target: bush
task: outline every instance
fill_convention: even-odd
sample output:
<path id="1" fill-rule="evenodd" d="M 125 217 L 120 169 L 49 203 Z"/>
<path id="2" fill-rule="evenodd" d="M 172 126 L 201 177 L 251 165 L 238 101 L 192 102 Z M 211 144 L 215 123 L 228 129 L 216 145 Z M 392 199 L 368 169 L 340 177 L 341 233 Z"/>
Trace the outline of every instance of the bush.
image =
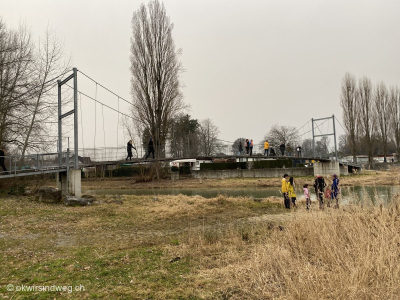
<path id="1" fill-rule="evenodd" d="M 148 168 L 144 167 L 124 167 L 126 166 L 111 170 L 106 170 L 106 176 L 109 176 L 111 171 L 112 176 L 115 177 L 130 177 L 136 175 L 141 175 L 147 173 L 148 173 Z"/>
<path id="2" fill-rule="evenodd" d="M 282 159 L 278 160 L 274 160 L 254 161 L 253 164 L 253 169 L 260 169 L 275 168 L 292 167 L 292 160 L 286 159 Z"/>
<path id="3" fill-rule="evenodd" d="M 188 175 L 186 174 L 191 174 L 191 169 L 189 165 L 185 166 L 183 166 L 179 167 L 179 174 Z"/>
<path id="4" fill-rule="evenodd" d="M 24 195 L 25 191 L 27 184 L 25 181 L 25 178 L 8 178 L 4 179 L 1 179 L 0 184 L 0 194 L 20 195 Z"/>
<path id="5" fill-rule="evenodd" d="M 245 162 L 235 162 L 231 163 L 204 163 L 200 164 L 200 169 L 201 171 L 206 170 L 225 170 L 242 169 L 246 169 L 247 167 L 247 163 Z"/>

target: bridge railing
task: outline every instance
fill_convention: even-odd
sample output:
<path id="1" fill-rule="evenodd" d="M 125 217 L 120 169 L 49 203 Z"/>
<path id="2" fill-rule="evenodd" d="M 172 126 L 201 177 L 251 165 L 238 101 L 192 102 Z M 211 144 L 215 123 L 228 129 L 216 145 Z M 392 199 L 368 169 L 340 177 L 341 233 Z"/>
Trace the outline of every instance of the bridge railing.
<path id="1" fill-rule="evenodd" d="M 67 152 L 62 152 L 61 154 L 57 153 L 30 154 L 26 155 L 20 155 L 4 156 L 4 164 L 7 169 L 7 171 L 0 172 L 0 175 L 12 175 L 16 176 L 27 173 L 46 171 L 65 169 L 69 166 L 72 166 L 72 158 L 73 154 L 69 153 L 69 159 L 67 158 L 68 156 Z M 62 157 L 62 162 L 60 166 L 59 159 L 60 154 Z"/>

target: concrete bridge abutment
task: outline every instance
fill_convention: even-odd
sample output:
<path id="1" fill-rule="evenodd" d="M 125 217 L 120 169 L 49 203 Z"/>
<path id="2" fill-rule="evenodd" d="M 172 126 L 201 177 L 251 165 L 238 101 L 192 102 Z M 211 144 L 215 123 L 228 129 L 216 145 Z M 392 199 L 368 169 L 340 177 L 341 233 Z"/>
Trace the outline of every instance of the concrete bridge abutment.
<path id="1" fill-rule="evenodd" d="M 71 169 L 68 173 L 66 172 L 62 172 L 58 173 L 57 180 L 57 188 L 62 191 L 62 195 L 68 195 L 66 194 L 72 195 L 78 198 L 82 196 L 81 183 L 81 170 L 79 169 Z"/>
<path id="2" fill-rule="evenodd" d="M 334 174 L 340 175 L 340 167 L 339 162 L 333 161 L 327 161 L 325 162 L 315 162 L 314 165 L 314 176 L 318 175 L 317 174 L 322 176 L 326 176 Z"/>

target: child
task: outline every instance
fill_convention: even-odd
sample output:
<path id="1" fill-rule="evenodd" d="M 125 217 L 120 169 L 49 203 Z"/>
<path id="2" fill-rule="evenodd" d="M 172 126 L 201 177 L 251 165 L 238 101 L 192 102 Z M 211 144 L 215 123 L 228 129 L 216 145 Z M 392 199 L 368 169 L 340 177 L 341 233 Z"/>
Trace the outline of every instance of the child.
<path id="1" fill-rule="evenodd" d="M 288 184 L 288 193 L 293 205 L 293 207 L 297 207 L 296 202 L 296 195 L 294 191 L 295 187 L 295 185 L 293 177 L 290 177 Z"/>
<path id="2" fill-rule="evenodd" d="M 306 206 L 307 210 L 309 210 L 311 206 L 310 192 L 309 192 L 308 188 L 308 184 L 305 184 L 303 187 L 304 194 L 306 201 Z"/>
<path id="3" fill-rule="evenodd" d="M 332 200 L 336 200 L 336 203 L 335 208 L 339 208 L 339 200 L 340 188 L 339 179 L 336 174 L 333 174 L 333 182 L 331 188 L 332 191 L 331 196 Z"/>
<path id="4" fill-rule="evenodd" d="M 326 189 L 324 196 L 326 200 L 327 203 L 327 207 L 330 207 L 331 203 L 331 195 L 332 193 L 330 188 L 329 185 Z"/>

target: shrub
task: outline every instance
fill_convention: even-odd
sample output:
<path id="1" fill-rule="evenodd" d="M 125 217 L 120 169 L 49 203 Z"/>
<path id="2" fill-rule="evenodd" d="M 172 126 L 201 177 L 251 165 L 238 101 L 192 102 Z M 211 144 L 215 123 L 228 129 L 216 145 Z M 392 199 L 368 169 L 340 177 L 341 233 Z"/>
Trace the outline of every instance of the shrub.
<path id="1" fill-rule="evenodd" d="M 242 169 L 246 169 L 247 167 L 247 163 L 245 162 L 235 162 L 231 163 L 204 163 L 200 164 L 200 169 L 201 171 L 206 170 L 223 170 Z"/>
<path id="2" fill-rule="evenodd" d="M 186 174 L 191 174 L 191 169 L 189 165 L 187 165 L 179 167 L 179 174 L 188 175 Z"/>
<path id="3" fill-rule="evenodd" d="M 109 176 L 111 171 L 112 176 L 115 177 L 130 177 L 136 175 L 140 175 L 144 173 L 148 173 L 148 168 L 144 167 L 128 167 L 124 166 L 113 170 L 106 170 L 106 176 Z"/>

